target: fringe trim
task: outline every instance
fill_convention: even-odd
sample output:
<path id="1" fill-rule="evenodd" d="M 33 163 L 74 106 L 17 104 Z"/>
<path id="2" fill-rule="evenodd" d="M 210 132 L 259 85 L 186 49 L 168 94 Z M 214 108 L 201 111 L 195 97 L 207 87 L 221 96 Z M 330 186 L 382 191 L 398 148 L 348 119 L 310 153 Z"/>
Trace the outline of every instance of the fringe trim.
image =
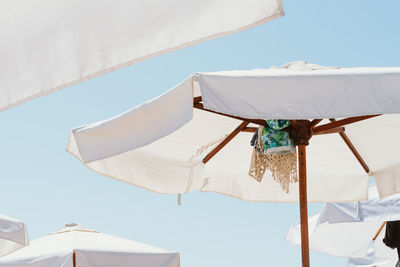
<path id="1" fill-rule="evenodd" d="M 298 182 L 297 169 L 297 153 L 295 149 L 286 153 L 274 153 L 264 154 L 264 149 L 263 144 L 261 141 L 261 136 L 264 130 L 264 126 L 260 126 L 258 130 L 258 139 L 257 146 L 254 147 L 252 155 L 250 168 L 249 175 L 259 182 L 261 182 L 266 171 L 266 169 L 270 171 L 274 180 L 280 184 L 282 189 L 287 193 L 289 193 L 289 188 L 290 184 Z"/>

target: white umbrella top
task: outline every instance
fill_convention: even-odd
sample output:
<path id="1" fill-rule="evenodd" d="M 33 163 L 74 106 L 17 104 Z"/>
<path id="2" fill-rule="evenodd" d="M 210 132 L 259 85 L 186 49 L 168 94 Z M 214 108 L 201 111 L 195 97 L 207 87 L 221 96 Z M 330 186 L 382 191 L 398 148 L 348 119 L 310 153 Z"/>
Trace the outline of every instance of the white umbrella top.
<path id="1" fill-rule="evenodd" d="M 303 61 L 298 61 L 283 65 L 279 68 L 275 67 L 245 71 L 226 71 L 196 74 L 191 78 L 198 82 L 203 100 L 204 108 L 226 114 L 255 119 L 298 119 L 337 118 L 381 114 L 400 114 L 400 96 L 399 92 L 400 68 L 349 68 L 327 67 L 307 63 Z"/>
<path id="2" fill-rule="evenodd" d="M 314 135 L 307 150 L 308 182 L 308 200 L 328 202 L 366 200 L 369 176 L 374 175 L 381 197 L 400 192 L 400 142 L 395 142 L 400 134 L 400 115 L 386 115 L 374 117 L 374 114 L 400 113 L 400 68 L 342 68 L 324 67 L 300 61 L 265 70 L 220 72 L 195 74 L 164 94 L 113 118 L 73 129 L 66 149 L 84 163 L 88 168 L 121 181 L 161 193 L 183 193 L 199 190 L 220 193 L 248 201 L 276 201 L 289 202 L 298 201 L 298 186 L 292 183 L 288 194 L 282 191 L 268 171 L 260 184 L 248 175 L 252 148 L 249 144 L 252 135 L 247 132 L 265 121 L 258 119 L 280 118 L 289 119 L 310 118 L 315 119 Z M 358 115 L 372 115 L 330 122 L 322 119 Z M 342 127 L 344 122 L 356 122 Z"/>
<path id="3" fill-rule="evenodd" d="M 21 221 L 0 214 L 0 257 L 8 254 L 29 244 L 29 240 L 27 232 L 26 224 Z"/>
<path id="4" fill-rule="evenodd" d="M 100 233 L 75 224 L 67 224 L 63 228 L 56 232 L 32 241 L 30 245 L 0 259 L 0 266 L 52 267 L 61 266 L 69 267 L 84 266 L 104 267 L 113 266 L 119 267 L 128 266 L 139 266 L 166 267 L 179 267 L 179 253 L 166 250 L 141 243 L 120 238 L 105 234 Z"/>
<path id="5" fill-rule="evenodd" d="M 254 27 L 284 15 L 280 0 L 192 0 L 188 1 L 172 0 L 153 0 L 137 1 L 115 0 L 92 0 L 83 2 L 78 0 L 62 0 L 56 1 L 38 0 L 33 4 L 30 0 L 18 1 L 7 0 L 2 2 L 0 13 L 0 26 L 2 37 L 0 44 L 0 111 L 7 109 L 35 98 L 123 67 L 175 50 L 207 40 L 227 35 Z"/>

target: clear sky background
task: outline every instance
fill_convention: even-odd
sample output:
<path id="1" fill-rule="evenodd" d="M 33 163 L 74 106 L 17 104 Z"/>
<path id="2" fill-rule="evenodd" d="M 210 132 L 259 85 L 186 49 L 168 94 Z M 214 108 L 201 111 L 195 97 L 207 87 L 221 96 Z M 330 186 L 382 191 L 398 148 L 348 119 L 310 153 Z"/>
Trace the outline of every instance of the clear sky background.
<path id="1" fill-rule="evenodd" d="M 400 0 L 394 0 L 282 0 L 286 16 L 272 22 L 241 33 L 203 43 L 155 58 L 63 90 L 0 113 L 0 160 L 1 174 L 0 213 L 24 220 L 27 224 L 31 240 L 56 230 L 66 223 L 74 222 L 102 232 L 150 244 L 164 248 L 180 251 L 182 266 L 187 267 L 300 266 L 301 258 L 300 248 L 283 240 L 289 226 L 299 220 L 298 204 L 250 203 L 212 193 L 191 193 L 183 196 L 182 206 L 177 206 L 177 195 L 161 195 L 131 186 L 91 172 L 65 150 L 70 128 L 111 117 L 158 95 L 181 81 L 193 72 L 262 68 L 302 59 L 316 64 L 346 67 L 369 66 L 400 66 Z M 316 253 L 311 253 L 311 266 L 345 266 L 345 260 Z M 309 214 L 313 215 L 319 211 L 321 204 L 309 204 Z"/>

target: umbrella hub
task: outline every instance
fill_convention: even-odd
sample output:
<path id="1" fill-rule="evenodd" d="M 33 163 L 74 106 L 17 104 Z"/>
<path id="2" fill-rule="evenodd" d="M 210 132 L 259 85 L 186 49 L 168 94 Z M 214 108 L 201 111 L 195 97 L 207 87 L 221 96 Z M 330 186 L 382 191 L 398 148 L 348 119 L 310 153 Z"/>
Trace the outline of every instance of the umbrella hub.
<path id="1" fill-rule="evenodd" d="M 307 146 L 312 136 L 311 126 L 311 122 L 308 120 L 292 120 L 290 121 L 291 125 L 288 129 L 290 136 L 293 140 L 296 146 L 300 145 L 304 145 Z"/>

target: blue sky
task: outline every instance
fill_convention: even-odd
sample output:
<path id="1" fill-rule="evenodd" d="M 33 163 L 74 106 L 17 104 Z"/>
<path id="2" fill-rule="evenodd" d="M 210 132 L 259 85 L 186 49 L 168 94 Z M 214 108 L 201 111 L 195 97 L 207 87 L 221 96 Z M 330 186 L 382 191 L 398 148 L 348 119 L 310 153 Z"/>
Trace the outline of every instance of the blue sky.
<path id="1" fill-rule="evenodd" d="M 1 175 L 0 213 L 24 220 L 28 225 L 30 238 L 34 239 L 56 230 L 66 223 L 74 222 L 110 234 L 181 252 L 182 266 L 200 267 L 241 266 L 300 266 L 301 258 L 300 249 L 283 240 L 289 226 L 299 220 L 298 204 L 249 203 L 216 194 L 195 192 L 183 196 L 183 206 L 177 206 L 176 195 L 160 195 L 118 182 L 91 172 L 65 151 L 69 130 L 73 127 L 107 118 L 117 114 L 160 94 L 181 81 L 193 72 L 261 68 L 301 59 L 317 64 L 346 67 L 359 66 L 400 66 L 400 15 L 400 1 L 330 0 L 282 0 L 286 16 L 272 22 L 241 33 L 203 43 L 152 59 L 63 90 L 0 113 L 1 131 L 0 159 Z M 312 266 L 345 266 L 344 260 L 315 253 L 311 253 Z M 310 215 L 318 212 L 321 204 L 309 204 Z"/>

